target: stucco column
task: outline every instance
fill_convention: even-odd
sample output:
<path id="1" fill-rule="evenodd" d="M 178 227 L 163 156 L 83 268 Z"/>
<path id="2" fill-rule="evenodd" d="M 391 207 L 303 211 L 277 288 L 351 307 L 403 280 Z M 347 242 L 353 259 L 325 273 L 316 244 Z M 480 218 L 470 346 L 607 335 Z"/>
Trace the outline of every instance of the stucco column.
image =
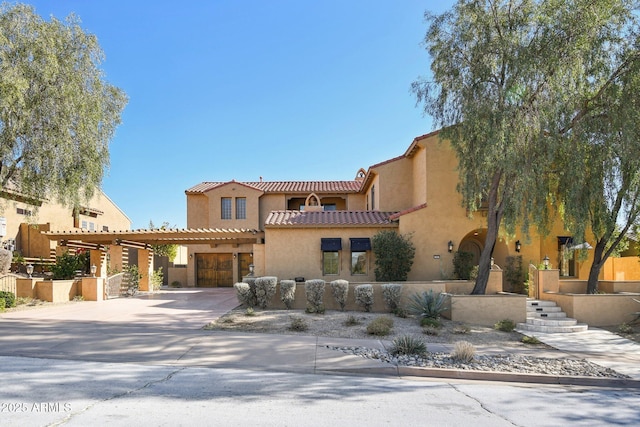
<path id="1" fill-rule="evenodd" d="M 106 264 L 104 261 L 103 256 L 104 254 L 102 250 L 98 250 L 90 249 L 90 265 L 95 265 L 97 269 L 96 270 L 96 277 L 106 277 L 107 274 L 106 269 Z"/>
<path id="2" fill-rule="evenodd" d="M 555 269 L 551 269 L 547 270 L 539 270 L 538 272 L 540 293 L 539 298 L 544 300 L 543 296 L 545 292 L 555 293 L 559 293 L 559 270 Z"/>
<path id="3" fill-rule="evenodd" d="M 109 270 L 114 273 L 123 271 L 123 247 L 119 245 L 111 245 L 108 250 L 109 256 Z"/>
<path id="4" fill-rule="evenodd" d="M 146 291 L 150 292 L 153 291 L 152 287 L 150 283 L 150 277 L 153 271 L 153 261 L 151 251 L 146 249 L 138 249 L 138 268 L 139 272 L 142 276 L 139 283 L 139 291 Z"/>

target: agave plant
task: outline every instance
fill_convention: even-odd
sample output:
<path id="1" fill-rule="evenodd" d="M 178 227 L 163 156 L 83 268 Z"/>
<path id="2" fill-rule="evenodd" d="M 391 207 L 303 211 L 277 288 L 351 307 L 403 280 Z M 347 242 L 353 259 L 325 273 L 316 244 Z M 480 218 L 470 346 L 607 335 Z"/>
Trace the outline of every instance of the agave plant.
<path id="1" fill-rule="evenodd" d="M 447 295 L 443 293 L 434 294 L 433 290 L 425 291 L 420 294 L 416 293 L 409 296 L 409 300 L 407 306 L 407 310 L 412 314 L 425 318 L 438 319 L 444 311 L 449 310 L 446 305 Z"/>

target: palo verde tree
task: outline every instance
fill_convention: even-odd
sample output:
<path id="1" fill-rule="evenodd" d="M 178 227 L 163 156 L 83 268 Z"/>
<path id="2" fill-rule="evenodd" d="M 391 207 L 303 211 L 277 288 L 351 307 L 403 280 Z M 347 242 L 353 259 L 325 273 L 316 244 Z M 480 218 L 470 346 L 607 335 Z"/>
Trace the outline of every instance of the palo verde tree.
<path id="1" fill-rule="evenodd" d="M 173 262 L 177 254 L 178 245 L 174 244 L 160 244 L 156 245 L 152 245 L 152 249 L 156 255 L 161 256 L 165 256 L 168 258 L 169 262 Z M 169 229 L 169 223 L 164 221 L 159 228 L 154 225 L 153 221 L 150 220 L 149 225 L 149 230 L 165 230 Z"/>
<path id="2" fill-rule="evenodd" d="M 126 96 L 121 90 L 107 83 L 99 66 L 104 56 L 94 35 L 84 33 L 76 16 L 69 16 L 64 23 L 54 18 L 44 21 L 31 6 L 3 4 L 0 8 L 0 190 L 11 190 L 25 196 L 40 199 L 44 196 L 67 205 L 75 206 L 92 196 L 101 183 L 104 171 L 109 165 L 108 145 L 121 118 L 121 113 L 126 103 Z"/>
<path id="3" fill-rule="evenodd" d="M 630 2 L 625 0 L 592 1 L 588 0 L 487 0 L 481 1 L 459 0 L 451 10 L 439 15 L 426 15 L 429 26 L 424 43 L 432 59 L 432 78 L 414 82 L 412 88 L 425 112 L 433 117 L 436 125 L 443 128 L 441 138 L 449 140 L 458 157 L 460 179 L 458 188 L 470 213 L 482 207 L 487 209 L 487 235 L 479 263 L 478 278 L 472 294 L 481 294 L 485 292 L 490 270 L 490 260 L 501 228 L 508 234 L 513 234 L 518 223 L 526 234 L 530 225 L 534 223 L 542 234 L 546 231 L 551 217 L 549 207 L 557 206 L 553 185 L 557 180 L 552 171 L 557 164 L 559 133 L 568 134 L 571 130 L 555 126 L 561 118 L 576 117 L 576 109 L 590 88 L 574 84 L 576 76 L 581 83 L 588 82 L 593 70 L 605 56 L 618 25 L 629 20 Z"/>

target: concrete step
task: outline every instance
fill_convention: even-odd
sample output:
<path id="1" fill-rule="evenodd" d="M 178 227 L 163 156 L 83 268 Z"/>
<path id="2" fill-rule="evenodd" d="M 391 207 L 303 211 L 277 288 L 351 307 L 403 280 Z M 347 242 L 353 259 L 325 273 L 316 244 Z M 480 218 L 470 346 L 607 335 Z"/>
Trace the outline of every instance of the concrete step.
<path id="1" fill-rule="evenodd" d="M 571 326 L 551 326 L 535 325 L 522 323 L 518 323 L 517 326 L 516 331 L 523 333 L 531 332 L 554 333 L 566 333 L 583 332 L 588 330 L 588 325 L 584 324 L 578 324 Z"/>
<path id="2" fill-rule="evenodd" d="M 551 312 L 547 313 L 543 312 L 527 312 L 526 315 L 527 318 L 547 318 L 552 319 L 561 318 L 565 318 L 567 317 L 566 313 L 565 313 L 561 311 L 559 312 Z"/>
<path id="3" fill-rule="evenodd" d="M 576 319 L 568 318 L 546 319 L 548 318 L 526 318 L 526 324 L 541 326 L 573 326 L 578 323 Z"/>
<path id="4" fill-rule="evenodd" d="M 536 307 L 555 307 L 557 304 L 553 301 L 540 300 L 528 299 L 526 302 L 527 306 Z"/>
<path id="5" fill-rule="evenodd" d="M 534 306 L 527 306 L 526 308 L 527 312 L 561 312 L 563 308 L 556 306 L 544 306 L 540 307 Z"/>

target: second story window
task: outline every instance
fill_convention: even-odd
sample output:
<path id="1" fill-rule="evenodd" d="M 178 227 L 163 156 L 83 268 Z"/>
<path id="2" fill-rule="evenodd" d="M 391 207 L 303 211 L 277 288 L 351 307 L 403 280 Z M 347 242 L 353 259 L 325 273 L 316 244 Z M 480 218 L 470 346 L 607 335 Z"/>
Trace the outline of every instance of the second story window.
<path id="1" fill-rule="evenodd" d="M 246 198 L 242 197 L 240 198 L 236 198 L 236 219 L 246 219 Z"/>
<path id="2" fill-rule="evenodd" d="M 223 197 L 222 199 L 221 197 L 221 219 L 232 219 L 232 199 L 227 197 Z"/>

